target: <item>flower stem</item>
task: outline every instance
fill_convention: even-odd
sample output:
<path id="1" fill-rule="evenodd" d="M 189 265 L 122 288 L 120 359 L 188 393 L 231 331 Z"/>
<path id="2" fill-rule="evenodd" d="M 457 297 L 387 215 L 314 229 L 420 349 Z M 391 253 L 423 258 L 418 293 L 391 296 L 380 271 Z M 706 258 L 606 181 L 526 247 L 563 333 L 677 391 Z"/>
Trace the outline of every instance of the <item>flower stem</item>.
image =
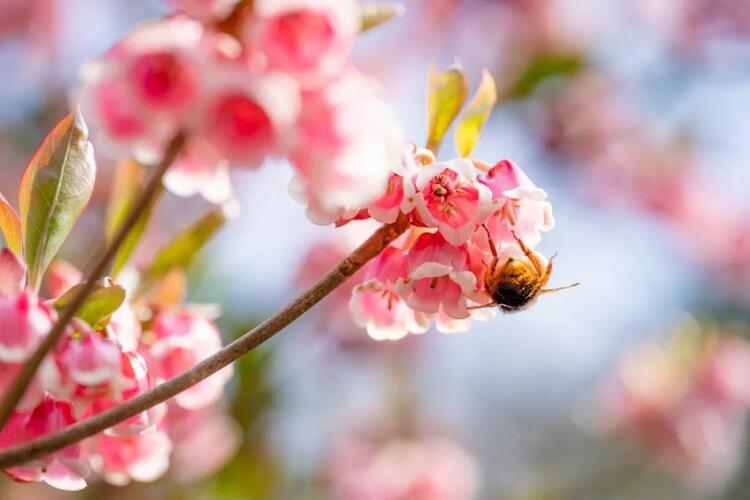
<path id="1" fill-rule="evenodd" d="M 169 144 L 161 161 L 157 166 L 149 182 L 121 225 L 109 244 L 101 253 L 99 258 L 84 279 L 83 284 L 68 306 L 62 311 L 50 332 L 43 340 L 29 359 L 25 362 L 0 402 L 0 430 L 4 427 L 18 402 L 22 397 L 46 355 L 56 346 L 66 327 L 90 294 L 95 288 L 98 280 L 103 277 L 117 252 L 145 209 L 149 207 L 159 193 L 163 177 L 182 149 L 186 139 L 184 134 L 178 133 Z"/>
<path id="2" fill-rule="evenodd" d="M 273 316 L 189 370 L 160 384 L 148 391 L 122 403 L 115 407 L 54 433 L 0 451 L 0 469 L 22 464 L 68 446 L 105 430 L 176 395 L 210 376 L 252 350 L 289 325 L 344 282 L 397 238 L 407 230 L 409 223 L 402 214 L 396 222 L 383 226 L 373 233 L 365 242 L 314 285 Z"/>

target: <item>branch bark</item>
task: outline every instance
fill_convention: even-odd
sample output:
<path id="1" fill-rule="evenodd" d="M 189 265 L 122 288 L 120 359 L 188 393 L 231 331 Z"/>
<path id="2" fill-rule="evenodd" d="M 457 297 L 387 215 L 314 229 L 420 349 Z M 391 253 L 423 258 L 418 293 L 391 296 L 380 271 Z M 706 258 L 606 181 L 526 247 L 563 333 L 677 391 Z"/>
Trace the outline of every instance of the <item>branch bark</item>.
<path id="1" fill-rule="evenodd" d="M 358 248 L 318 282 L 273 316 L 186 372 L 160 384 L 152 389 L 113 408 L 54 433 L 0 451 L 0 470 L 22 464 L 68 446 L 105 430 L 176 395 L 220 370 L 272 337 L 298 318 L 345 281 L 398 237 L 405 232 L 410 224 L 402 214 L 396 222 L 381 227 Z"/>
<path id="2" fill-rule="evenodd" d="M 182 149 L 186 139 L 184 134 L 179 133 L 170 142 L 161 161 L 157 166 L 149 182 L 107 247 L 101 253 L 99 258 L 84 279 L 84 284 L 68 306 L 62 311 L 50 332 L 43 340 L 29 359 L 25 362 L 0 402 L 0 430 L 4 427 L 18 402 L 22 397 L 46 355 L 56 346 L 66 327 L 96 286 L 98 280 L 104 276 L 115 255 L 129 233 L 139 219 L 142 213 L 152 202 L 159 192 L 163 177 Z"/>

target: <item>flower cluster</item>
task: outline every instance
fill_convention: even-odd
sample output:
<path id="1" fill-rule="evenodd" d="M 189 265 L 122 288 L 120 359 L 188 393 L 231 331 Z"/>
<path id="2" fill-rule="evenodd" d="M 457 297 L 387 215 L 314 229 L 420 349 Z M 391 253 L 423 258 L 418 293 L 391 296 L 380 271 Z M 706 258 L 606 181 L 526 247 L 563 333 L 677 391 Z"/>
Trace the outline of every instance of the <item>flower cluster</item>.
<path id="1" fill-rule="evenodd" d="M 112 315 L 101 321 L 87 322 L 77 318 L 69 325 L 61 341 L 45 360 L 31 385 L 0 435 L 0 448 L 17 444 L 52 432 L 94 415 L 145 392 L 158 383 L 183 372 L 222 348 L 220 334 L 204 307 L 141 301 L 121 304 Z M 170 454 L 196 453 L 202 445 L 199 438 L 173 440 L 174 436 L 184 435 L 183 422 L 191 418 L 191 425 L 216 431 L 218 448 L 224 442 L 231 449 L 236 438 L 234 427 L 216 407 L 231 373 L 231 365 L 169 401 L 120 423 L 102 433 L 31 463 L 4 470 L 12 479 L 24 482 L 43 481 L 59 489 L 76 490 L 86 486 L 85 478 L 93 471 L 112 484 L 121 485 L 132 481 L 151 481 L 163 475 L 170 465 Z M 7 387 L 23 363 L 47 334 L 57 318 L 56 305 L 65 300 L 65 293 L 80 280 L 80 274 L 72 266 L 59 263 L 51 267 L 47 277 L 48 300 L 43 300 L 31 289 L 25 287 L 25 265 L 10 251 L 4 248 L 0 254 L 0 386 Z M 222 463 L 207 462 L 205 470 L 193 470 L 197 476 L 213 470 Z"/>
<path id="2" fill-rule="evenodd" d="M 494 302 L 483 282 L 494 261 L 492 244 L 500 262 L 509 258 L 528 259 L 519 243 L 520 239 L 531 251 L 541 240 L 541 232 L 550 230 L 554 225 L 551 208 L 544 191 L 538 188 L 520 168 L 509 160 L 502 160 L 492 167 L 478 160 L 460 159 L 440 163 L 430 151 L 408 144 L 403 149 L 400 162 L 394 165 L 386 188 L 375 201 L 355 215 L 352 219 L 372 218 L 383 223 L 391 223 L 401 216 L 409 221 L 410 227 L 406 233 L 367 265 L 349 295 L 349 308 L 356 324 L 366 330 L 373 339 L 399 339 L 410 333 L 423 333 L 434 322 L 439 330 L 445 332 L 467 331 L 472 317 L 482 319 L 494 313 L 478 308 Z M 535 254 L 540 261 L 546 262 L 542 255 Z"/>
<path id="3" fill-rule="evenodd" d="M 269 157 L 290 158 L 296 173 L 289 190 L 306 204 L 312 221 L 328 224 L 369 204 L 386 185 L 391 165 L 398 157 L 402 137 L 393 115 L 383 100 L 379 84 L 350 65 L 348 56 L 361 24 L 359 5 L 355 0 L 257 0 L 249 6 L 235 0 L 199 1 L 175 1 L 183 13 L 139 27 L 114 46 L 107 54 L 83 67 L 77 100 L 101 136 L 99 142 L 146 159 L 157 157 L 179 130 L 188 134 L 188 144 L 164 180 L 168 189 L 183 196 L 199 193 L 209 201 L 219 203 L 231 197 L 230 166 L 256 167 Z"/>
<path id="4" fill-rule="evenodd" d="M 698 487 L 709 489 L 719 486 L 731 476 L 740 458 L 745 423 L 750 402 L 750 392 L 743 382 L 750 374 L 750 344 L 746 341 L 732 336 L 719 336 L 706 339 L 685 335 L 677 335 L 664 345 L 649 344 L 625 357 L 615 377 L 603 389 L 601 420 L 608 431 L 628 437 L 642 445 L 658 464 Z"/>

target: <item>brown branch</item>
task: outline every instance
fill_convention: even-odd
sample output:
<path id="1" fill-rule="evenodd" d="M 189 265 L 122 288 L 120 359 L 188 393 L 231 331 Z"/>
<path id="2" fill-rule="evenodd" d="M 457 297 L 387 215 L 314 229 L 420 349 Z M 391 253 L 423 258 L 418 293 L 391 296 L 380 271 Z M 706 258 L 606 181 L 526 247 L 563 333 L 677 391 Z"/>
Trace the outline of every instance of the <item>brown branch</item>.
<path id="1" fill-rule="evenodd" d="M 0 430 L 4 427 L 18 402 L 22 397 L 46 355 L 55 347 L 68 324 L 96 286 L 98 280 L 103 277 L 116 253 L 140 217 L 143 211 L 149 207 L 159 192 L 164 175 L 176 158 L 185 143 L 185 134 L 179 133 L 171 140 L 161 161 L 157 166 L 149 182 L 132 208 L 107 247 L 102 251 L 101 255 L 83 281 L 83 285 L 72 299 L 69 305 L 62 311 L 50 332 L 43 340 L 29 359 L 25 361 L 21 369 L 6 392 L 0 404 Z"/>
<path id="2" fill-rule="evenodd" d="M 408 228 L 408 223 L 403 214 L 396 222 L 381 227 L 348 257 L 313 286 L 276 314 L 208 358 L 202 361 L 189 370 L 113 408 L 49 435 L 0 451 L 0 470 L 22 464 L 68 446 L 105 430 L 178 394 L 225 367 L 273 336 L 295 320 L 330 293 L 380 252 Z"/>

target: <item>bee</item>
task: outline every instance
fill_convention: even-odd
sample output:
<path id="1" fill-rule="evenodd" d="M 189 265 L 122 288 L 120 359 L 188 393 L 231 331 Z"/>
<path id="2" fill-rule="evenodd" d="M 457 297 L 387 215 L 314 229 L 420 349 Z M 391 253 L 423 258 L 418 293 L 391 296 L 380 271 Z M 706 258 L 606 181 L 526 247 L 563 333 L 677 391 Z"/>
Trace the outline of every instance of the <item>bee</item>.
<path id="1" fill-rule="evenodd" d="M 485 272 L 485 291 L 492 298 L 493 302 L 483 305 L 471 307 L 470 309 L 478 309 L 498 306 L 505 312 L 514 312 L 526 309 L 533 304 L 540 295 L 552 293 L 574 287 L 580 283 L 574 283 L 563 287 L 550 289 L 544 288 L 550 279 L 556 254 L 551 257 L 545 266 L 537 255 L 513 232 L 512 234 L 526 258 L 508 257 L 504 262 L 500 262 L 494 242 L 487 227 L 483 225 L 488 237 L 489 245 L 493 257 Z"/>

